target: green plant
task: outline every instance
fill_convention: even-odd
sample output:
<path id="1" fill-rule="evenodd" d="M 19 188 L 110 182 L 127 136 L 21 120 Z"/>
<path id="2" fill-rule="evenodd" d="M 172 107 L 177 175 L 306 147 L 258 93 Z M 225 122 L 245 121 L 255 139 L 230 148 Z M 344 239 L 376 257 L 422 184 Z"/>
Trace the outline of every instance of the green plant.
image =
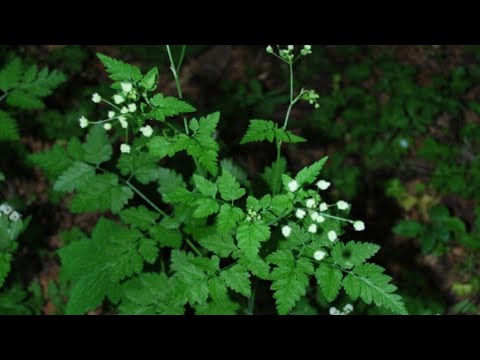
<path id="1" fill-rule="evenodd" d="M 90 236 L 70 243 L 58 251 L 62 262 L 61 280 L 71 285 L 66 314 L 82 314 L 103 304 L 122 314 L 182 314 L 192 310 L 197 314 L 258 314 L 255 298 L 263 283 L 272 289 L 278 314 L 289 314 L 310 287 L 310 279 L 315 278 L 327 303 L 333 303 L 343 288 L 351 300 L 361 299 L 366 303 L 386 308 L 398 314 L 407 313 L 402 300 L 382 267 L 368 262 L 379 250 L 379 245 L 351 241 L 344 243 L 339 239 L 348 224 L 357 232 L 366 228 L 362 221 L 346 219 L 342 214 L 350 212 L 350 205 L 343 200 L 327 205 L 322 194 L 331 184 L 319 177 L 327 158 L 322 159 L 294 174 L 288 171 L 286 161 L 281 155 L 283 145 L 307 141 L 287 129 L 292 108 L 302 100 L 318 107 L 318 96 L 314 91 L 303 89 L 295 96 L 294 64 L 312 51 L 308 44 L 296 54 L 292 45 L 277 52 L 268 46 L 267 51 L 280 59 L 289 69 L 290 102 L 282 127 L 272 120 L 256 119 L 251 121 L 242 143 L 267 141 L 275 144 L 277 155 L 275 162 L 265 169 L 261 177 L 269 187 L 270 193 L 261 193 L 247 181 L 239 164 L 219 159 L 220 147 L 216 139 L 220 113 L 186 119 L 196 109 L 183 100 L 179 79 L 181 60 L 176 63 L 167 44 L 167 51 L 179 98 L 156 93 L 158 70 L 154 68 L 144 74 L 136 67 L 104 55 L 98 55 L 114 83 L 112 101 L 94 93 L 92 102 L 107 104 L 105 119 L 92 121 L 83 116 L 79 121 L 81 128 L 90 128 L 85 142 L 73 137 L 64 147 L 58 143 L 49 150 L 32 155 L 31 160 L 42 169 L 54 183 L 53 190 L 64 194 L 75 193 L 69 204 L 72 213 L 97 212 L 105 214 L 98 221 Z M 192 159 L 192 166 L 179 172 L 175 168 L 158 166 L 183 152 Z M 174 119 L 177 115 L 183 120 L 181 127 Z"/>

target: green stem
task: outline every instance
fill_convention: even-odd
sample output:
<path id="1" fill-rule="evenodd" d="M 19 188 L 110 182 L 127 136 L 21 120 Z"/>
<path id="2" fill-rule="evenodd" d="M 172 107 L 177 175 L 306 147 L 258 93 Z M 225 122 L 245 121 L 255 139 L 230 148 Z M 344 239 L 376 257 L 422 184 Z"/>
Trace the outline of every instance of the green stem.
<path id="1" fill-rule="evenodd" d="M 0 101 L 1 101 L 8 96 L 8 92 L 6 92 L 0 97 Z"/>
<path id="2" fill-rule="evenodd" d="M 129 181 L 124 180 L 122 179 L 123 182 L 128 186 L 138 195 L 154 209 L 163 216 L 168 217 L 168 214 L 167 214 L 157 206 L 147 197 Z"/>
<path id="3" fill-rule="evenodd" d="M 176 70 L 178 74 L 179 72 L 183 62 L 186 50 L 186 45 L 182 45 L 182 48 L 180 57 Z"/>
<path id="4" fill-rule="evenodd" d="M 182 55 L 178 67 L 176 67 L 173 58 L 170 47 L 170 45 L 166 45 L 166 47 L 168 55 L 170 62 L 170 70 L 171 70 L 174 77 L 177 90 L 180 99 L 183 99 L 183 96 L 180 84 L 178 73 L 180 69 L 181 62 L 183 62 L 184 50 L 182 51 Z M 184 125 L 186 134 L 189 135 L 189 131 L 187 122 L 186 117 L 183 117 Z"/>
<path id="5" fill-rule="evenodd" d="M 290 91 L 290 101 L 285 118 L 283 129 L 285 130 L 287 129 L 288 123 L 292 109 L 299 97 L 295 99 L 293 97 L 294 86 L 294 82 L 293 63 L 289 61 L 289 65 Z M 276 146 L 277 147 L 276 166 L 273 186 L 274 190 L 274 196 L 278 193 L 277 183 L 278 184 L 280 174 L 279 173 L 279 168 L 278 164 L 281 156 L 281 151 L 282 141 L 277 139 Z"/>
<path id="6" fill-rule="evenodd" d="M 202 257 L 202 254 L 201 253 L 191 241 L 187 238 L 185 238 L 187 243 L 192 249 L 199 257 Z"/>
<path id="7" fill-rule="evenodd" d="M 253 315 L 255 301 L 256 291 L 255 282 L 254 282 L 252 294 L 248 299 L 248 315 Z"/>

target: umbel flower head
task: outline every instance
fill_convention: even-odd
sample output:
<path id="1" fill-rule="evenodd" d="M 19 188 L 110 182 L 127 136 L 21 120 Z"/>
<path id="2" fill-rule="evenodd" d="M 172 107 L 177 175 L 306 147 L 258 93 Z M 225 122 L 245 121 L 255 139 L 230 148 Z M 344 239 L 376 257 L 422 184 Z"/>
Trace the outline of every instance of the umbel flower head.
<path id="1" fill-rule="evenodd" d="M 284 237 L 288 238 L 291 234 L 292 230 L 290 226 L 287 225 L 287 226 L 282 227 L 282 230 L 281 230 Z"/>
<path id="2" fill-rule="evenodd" d="M 363 221 L 358 221 L 360 220 L 353 222 L 354 229 L 357 231 L 361 231 L 365 230 L 365 225 Z"/>
<path id="3" fill-rule="evenodd" d="M 84 116 L 83 116 L 79 119 L 79 123 L 81 128 L 85 128 L 88 127 L 89 123 L 88 119 Z"/>
<path id="4" fill-rule="evenodd" d="M 97 93 L 94 93 L 92 96 L 92 101 L 95 103 L 100 103 L 102 101 L 102 97 Z"/>
<path id="5" fill-rule="evenodd" d="M 131 149 L 130 145 L 126 144 L 121 144 L 120 149 L 121 153 L 130 153 Z"/>
<path id="6" fill-rule="evenodd" d="M 294 192 L 298 190 L 299 189 L 299 185 L 297 181 L 295 180 L 293 180 L 288 183 L 288 188 L 290 192 Z"/>
<path id="7" fill-rule="evenodd" d="M 317 250 L 314 254 L 313 256 L 315 260 L 319 261 L 323 260 L 326 256 L 326 252 L 321 250 Z"/>
<path id="8" fill-rule="evenodd" d="M 127 82 L 122 82 L 121 85 L 122 90 L 126 93 L 128 93 L 132 91 L 133 87 L 131 83 Z"/>
<path id="9" fill-rule="evenodd" d="M 142 127 L 139 129 L 146 138 L 151 137 L 153 133 L 153 128 L 149 125 Z"/>

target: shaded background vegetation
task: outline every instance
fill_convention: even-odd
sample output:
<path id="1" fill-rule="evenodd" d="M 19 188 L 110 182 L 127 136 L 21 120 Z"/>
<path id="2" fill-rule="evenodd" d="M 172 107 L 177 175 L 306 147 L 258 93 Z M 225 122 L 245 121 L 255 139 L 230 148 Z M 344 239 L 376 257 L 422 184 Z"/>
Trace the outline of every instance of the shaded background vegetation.
<path id="1" fill-rule="evenodd" d="M 320 109 L 312 111 L 310 106 L 294 108 L 290 127 L 296 133 L 308 139 L 308 143 L 287 147 L 289 168 L 296 171 L 327 154 L 331 157 L 323 175 L 334 183 L 333 197 L 353 202 L 354 218 L 365 219 L 367 231 L 355 235 L 356 239 L 375 242 L 383 246 L 377 261 L 386 267 L 405 298 L 409 312 L 416 314 L 478 314 L 480 223 L 480 210 L 477 206 L 480 183 L 480 161 L 478 155 L 480 136 L 480 68 L 478 64 L 480 47 L 455 45 L 313 45 L 313 54 L 301 62 L 295 70 L 298 84 L 317 90 L 320 95 Z M 0 169 L 8 180 L 0 185 L 1 197 L 33 219 L 19 242 L 12 271 L 0 292 L 0 313 L 62 313 L 68 291 L 58 279 L 59 262 L 56 250 L 64 244 L 91 230 L 98 218 L 98 214 L 70 215 L 65 202 L 52 190 L 45 175 L 31 165 L 27 154 L 48 148 L 73 136 L 83 136 L 77 120 L 82 114 L 95 114 L 95 108 L 90 99 L 91 93 L 108 91 L 107 76 L 95 54 L 100 52 L 147 69 L 153 66 L 160 67 L 160 91 L 171 96 L 176 94 L 164 46 L 47 46 L 0 46 L 0 68 L 17 56 L 25 62 L 63 71 L 69 79 L 46 100 L 44 110 L 14 113 L 22 136 L 19 142 L 0 142 Z M 264 187 L 258 174 L 276 158 L 274 152 L 261 145 L 240 146 L 239 142 L 252 117 L 281 121 L 288 102 L 287 70 L 265 52 L 265 46 L 219 45 L 195 45 L 188 48 L 181 78 L 185 98 L 203 113 L 221 110 L 223 121 L 219 124 L 218 137 L 221 142 L 221 157 L 231 157 Z M 315 314 L 318 310 L 312 304 L 323 300 L 313 293 L 298 305 L 295 314 Z M 356 313 L 379 313 L 371 308 L 358 308 Z M 107 304 L 95 313 L 110 313 Z M 267 313 L 271 305 L 258 300 Z"/>

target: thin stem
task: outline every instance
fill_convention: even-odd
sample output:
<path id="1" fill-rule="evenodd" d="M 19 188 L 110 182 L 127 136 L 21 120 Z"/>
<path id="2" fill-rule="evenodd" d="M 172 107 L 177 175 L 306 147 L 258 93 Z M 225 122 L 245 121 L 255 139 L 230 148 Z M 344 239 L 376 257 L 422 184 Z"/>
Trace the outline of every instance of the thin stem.
<path id="1" fill-rule="evenodd" d="M 1 101 L 8 96 L 8 92 L 6 92 L 0 97 L 0 101 Z"/>
<path id="2" fill-rule="evenodd" d="M 124 180 L 122 179 L 123 182 L 128 186 L 138 195 L 154 209 L 163 216 L 168 217 L 168 214 L 167 214 L 157 206 L 147 197 L 129 181 Z"/>
<path id="3" fill-rule="evenodd" d="M 182 45 L 182 48 L 180 57 L 176 70 L 178 74 L 179 72 L 183 62 L 186 50 L 186 45 Z"/>
<path id="4" fill-rule="evenodd" d="M 253 315 L 255 301 L 256 291 L 256 282 L 254 281 L 253 289 L 252 294 L 248 299 L 248 315 Z"/>
<path id="5" fill-rule="evenodd" d="M 291 111 L 296 102 L 299 98 L 294 99 L 294 82 L 293 63 L 289 61 L 289 68 L 290 90 L 290 101 L 285 118 L 283 129 L 286 130 L 288 125 L 288 122 L 290 117 Z M 276 147 L 277 147 L 276 165 L 275 172 L 273 188 L 274 188 L 274 195 L 278 194 L 277 184 L 279 180 L 279 168 L 278 164 L 281 156 L 281 151 L 282 141 L 277 139 Z"/>
<path id="6" fill-rule="evenodd" d="M 166 45 L 166 47 L 168 55 L 170 62 L 170 70 L 171 70 L 174 77 L 177 90 L 180 99 L 183 99 L 183 96 L 180 84 L 178 73 L 179 72 L 181 63 L 179 61 L 179 64 L 178 69 L 175 65 L 171 51 L 170 46 L 171 45 Z M 183 117 L 185 130 L 186 134 L 189 135 L 189 131 L 187 122 L 186 117 Z M 181 61 L 183 61 L 183 53 Z"/>
<path id="7" fill-rule="evenodd" d="M 202 254 L 201 253 L 191 241 L 190 241 L 187 237 L 185 238 L 187 243 L 192 249 L 199 257 L 202 257 Z"/>
<path id="8" fill-rule="evenodd" d="M 337 220 L 344 221 L 350 223 L 354 223 L 354 221 L 352 220 L 339 217 L 323 213 L 319 213 L 319 215 L 329 218 L 331 218 Z"/>

